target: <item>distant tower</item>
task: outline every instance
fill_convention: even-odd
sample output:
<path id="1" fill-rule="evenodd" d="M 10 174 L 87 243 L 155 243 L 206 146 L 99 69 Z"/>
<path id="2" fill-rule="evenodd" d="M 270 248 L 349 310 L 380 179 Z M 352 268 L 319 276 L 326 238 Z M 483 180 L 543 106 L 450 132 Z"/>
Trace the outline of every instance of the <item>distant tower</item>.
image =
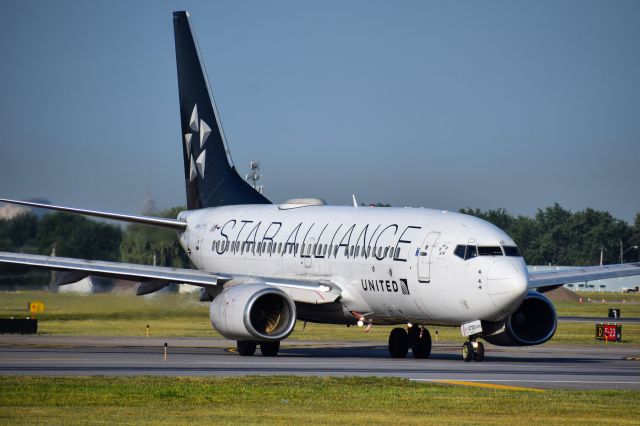
<path id="1" fill-rule="evenodd" d="M 152 215 L 157 213 L 157 207 L 154 200 L 152 196 L 150 170 L 148 174 L 145 196 L 143 202 L 142 210 L 143 214 Z"/>
<path id="2" fill-rule="evenodd" d="M 260 171 L 260 163 L 253 160 L 250 164 L 250 172 L 246 175 L 246 179 L 250 182 L 252 187 L 257 191 L 262 194 L 263 192 L 263 185 L 258 185 L 257 182 L 261 179 L 263 175 Z"/>

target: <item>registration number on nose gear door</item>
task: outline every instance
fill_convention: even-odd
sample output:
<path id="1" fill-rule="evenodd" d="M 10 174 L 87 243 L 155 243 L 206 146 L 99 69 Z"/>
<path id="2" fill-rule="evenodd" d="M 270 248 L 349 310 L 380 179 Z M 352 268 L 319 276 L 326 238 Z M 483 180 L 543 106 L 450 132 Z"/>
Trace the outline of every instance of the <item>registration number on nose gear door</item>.
<path id="1" fill-rule="evenodd" d="M 461 332 L 464 337 L 465 337 L 483 332 L 482 331 L 481 321 L 477 319 L 477 321 L 470 322 L 462 325 L 461 328 Z"/>

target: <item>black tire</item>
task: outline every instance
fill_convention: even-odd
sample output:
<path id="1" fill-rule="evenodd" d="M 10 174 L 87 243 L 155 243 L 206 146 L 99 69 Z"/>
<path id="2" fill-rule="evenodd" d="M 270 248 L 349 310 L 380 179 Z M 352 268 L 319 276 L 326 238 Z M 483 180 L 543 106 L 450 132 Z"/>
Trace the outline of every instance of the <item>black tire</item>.
<path id="1" fill-rule="evenodd" d="M 237 341 L 237 346 L 236 346 L 238 354 L 242 356 L 253 356 L 256 350 L 257 344 L 255 341 Z"/>
<path id="2" fill-rule="evenodd" d="M 275 341 L 277 342 L 268 342 L 260 343 L 260 349 L 263 356 L 269 357 L 273 357 L 277 356 L 280 348 L 280 341 Z"/>
<path id="3" fill-rule="evenodd" d="M 462 357 L 465 362 L 469 362 L 473 359 L 474 355 L 474 350 L 473 346 L 471 342 L 465 342 L 462 347 Z"/>
<path id="4" fill-rule="evenodd" d="M 477 348 L 475 349 L 474 356 L 474 360 L 478 362 L 479 362 L 483 361 L 485 354 L 484 346 L 481 342 L 477 342 Z"/>
<path id="5" fill-rule="evenodd" d="M 392 358 L 403 358 L 407 355 L 409 347 L 409 337 L 407 333 L 404 329 L 400 328 L 394 328 L 391 332 L 389 338 L 388 346 L 389 352 Z"/>
<path id="6" fill-rule="evenodd" d="M 427 329 L 423 329 L 421 338 L 418 333 L 412 345 L 412 353 L 415 359 L 425 359 L 429 357 L 431 352 L 432 346 L 432 342 L 430 334 Z"/>
<path id="7" fill-rule="evenodd" d="M 413 327 L 408 328 L 407 332 L 409 340 L 409 344 L 411 347 L 418 338 L 419 338 L 420 330 L 419 326 L 415 325 L 411 326 Z"/>

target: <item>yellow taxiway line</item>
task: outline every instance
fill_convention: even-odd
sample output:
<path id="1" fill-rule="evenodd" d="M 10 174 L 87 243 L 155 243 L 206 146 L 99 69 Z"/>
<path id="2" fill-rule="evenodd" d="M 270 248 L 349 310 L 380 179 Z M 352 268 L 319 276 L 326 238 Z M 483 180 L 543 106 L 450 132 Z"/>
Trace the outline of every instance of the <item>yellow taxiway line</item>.
<path id="1" fill-rule="evenodd" d="M 533 388 L 504 385 L 489 383 L 484 383 L 469 381 L 445 380 L 433 380 L 434 383 L 448 384 L 453 385 L 459 385 L 477 387 L 497 389 L 503 390 L 526 391 L 541 392 L 546 391 L 542 389 Z"/>

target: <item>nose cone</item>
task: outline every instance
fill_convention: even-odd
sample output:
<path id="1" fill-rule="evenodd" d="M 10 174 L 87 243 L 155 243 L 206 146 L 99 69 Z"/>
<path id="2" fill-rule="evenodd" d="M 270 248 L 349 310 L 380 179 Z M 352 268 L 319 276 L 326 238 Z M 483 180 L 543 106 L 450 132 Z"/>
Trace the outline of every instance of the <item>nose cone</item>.
<path id="1" fill-rule="evenodd" d="M 504 314 L 509 314 L 515 311 L 521 304 L 527 291 L 528 283 L 528 274 L 524 263 L 522 259 L 514 258 L 503 258 L 494 262 L 490 267 L 488 273 L 488 290 L 492 301 L 496 307 Z"/>

